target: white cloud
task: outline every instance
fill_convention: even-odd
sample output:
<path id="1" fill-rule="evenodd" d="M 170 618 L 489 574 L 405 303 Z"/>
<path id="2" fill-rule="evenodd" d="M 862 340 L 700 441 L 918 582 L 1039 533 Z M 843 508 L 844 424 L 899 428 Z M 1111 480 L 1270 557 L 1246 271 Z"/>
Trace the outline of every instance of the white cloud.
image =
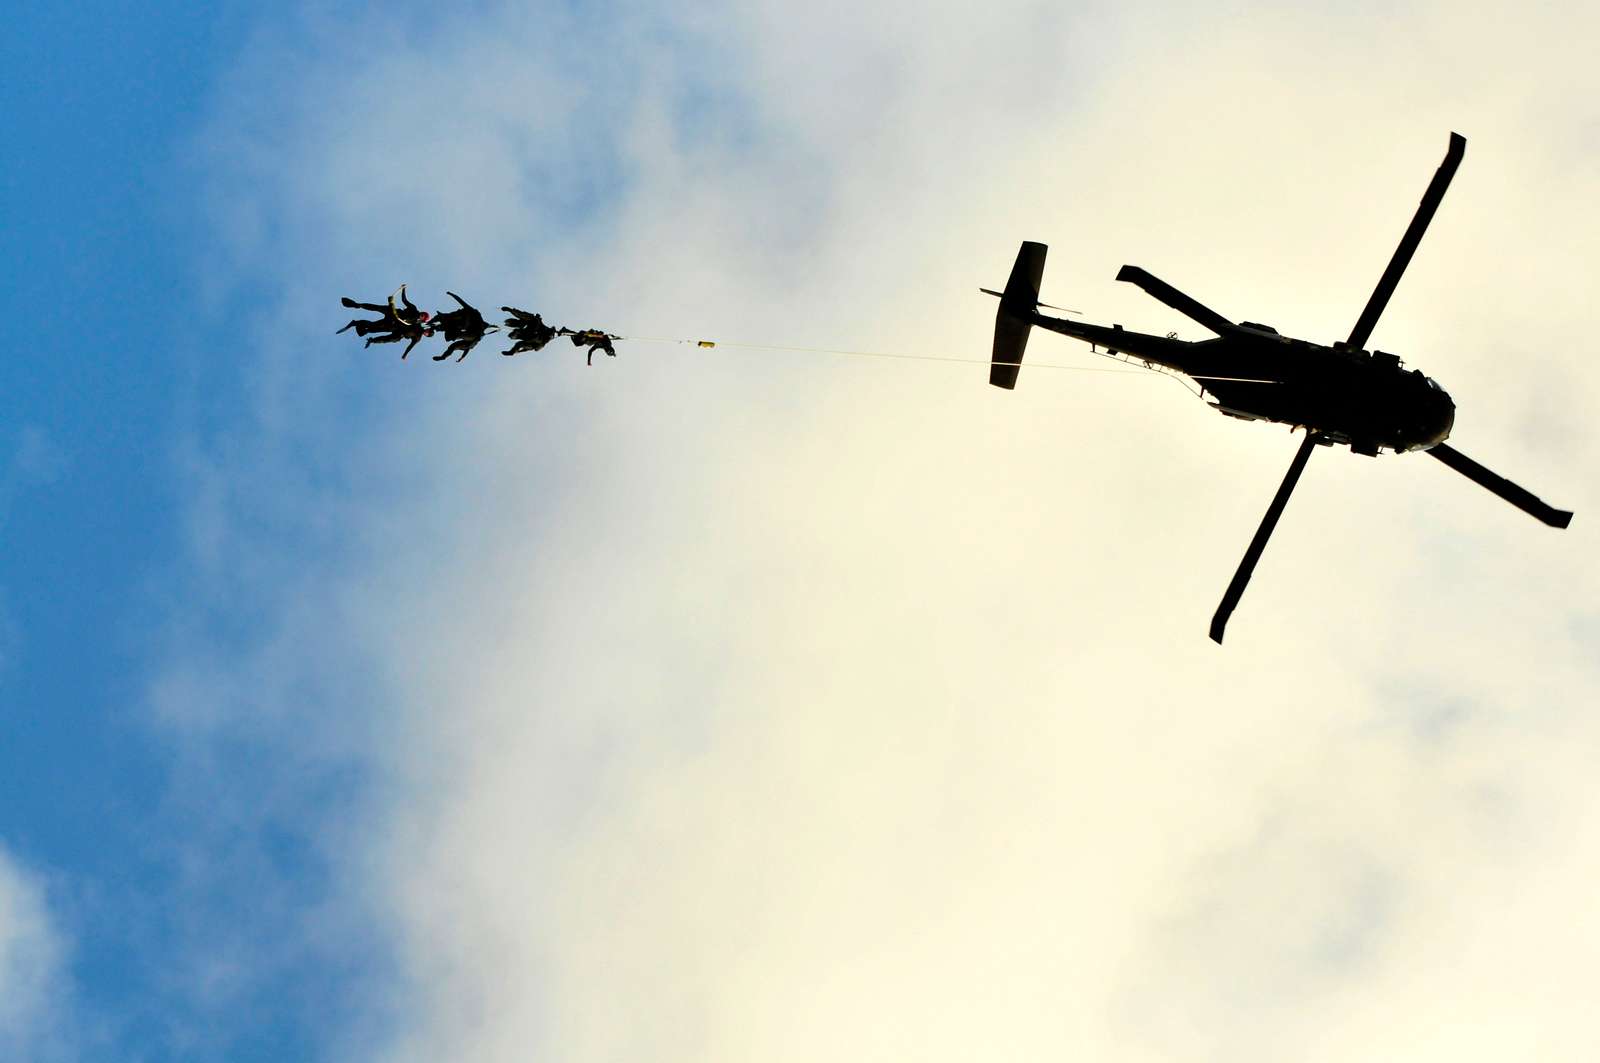
<path id="1" fill-rule="evenodd" d="M 1574 174 L 1593 173 L 1587 10 L 1465 18 L 1450 9 L 1323 17 L 1255 9 L 1062 16 L 1055 4 L 844 10 L 753 5 L 686 22 L 636 6 L 572 23 L 503 12 L 452 25 L 441 44 L 341 63 L 264 48 L 283 112 L 230 111 L 228 158 L 267 190 L 220 196 L 226 217 L 273 216 L 271 252 L 297 266 L 281 297 L 295 334 L 263 345 L 260 390 L 267 441 L 215 459 L 226 484 L 267 462 L 278 512 L 318 512 L 338 565 L 301 557 L 264 669 L 278 727 L 323 744 L 330 724 L 387 775 L 370 812 L 371 848 L 340 871 L 394 927 L 408 995 L 385 1058 L 959 1058 L 1074 1054 L 1099 1058 L 1592 1058 L 1593 1035 L 1577 999 L 1600 929 L 1583 897 L 1595 862 L 1594 703 L 1591 444 L 1578 426 L 1600 377 L 1573 355 L 1596 219 Z M 1225 422 L 1164 382 L 1027 369 L 1015 395 L 984 388 L 982 369 L 630 344 L 590 370 L 565 346 L 508 363 L 481 349 L 463 366 L 404 365 L 319 338 L 342 286 L 452 288 L 625 332 L 982 355 L 993 310 L 972 289 L 1001 281 L 1021 238 L 1052 244 L 1044 297 L 1149 330 L 1193 328 L 1110 278 L 1122 261 L 1140 263 L 1219 308 L 1322 341 L 1344 334 L 1381 270 L 1453 127 L 1471 138 L 1466 165 L 1376 336 L 1454 389 L 1461 449 L 1580 514 L 1559 536 L 1424 459 L 1317 454 L 1221 650 L 1204 641 L 1204 623 L 1294 448 L 1282 431 Z M 352 383 L 383 391 L 381 432 L 353 441 L 316 414 Z M 369 721 L 328 681 L 348 647 L 391 693 Z M 239 512 L 209 476 L 207 549 L 240 548 Z M 1029 358 L 1064 362 L 1083 355 L 1042 335 Z M 258 172 L 247 148 L 294 145 Z M 270 577 L 282 563 L 258 543 L 245 553 Z M 397 154 L 413 126 L 443 138 Z"/>
<path id="2" fill-rule="evenodd" d="M 62 1058 L 72 1033 L 60 1024 L 65 1017 L 64 941 L 48 907 L 42 883 L 0 848 L 0 1054 L 6 1058 L 40 1060 Z"/>

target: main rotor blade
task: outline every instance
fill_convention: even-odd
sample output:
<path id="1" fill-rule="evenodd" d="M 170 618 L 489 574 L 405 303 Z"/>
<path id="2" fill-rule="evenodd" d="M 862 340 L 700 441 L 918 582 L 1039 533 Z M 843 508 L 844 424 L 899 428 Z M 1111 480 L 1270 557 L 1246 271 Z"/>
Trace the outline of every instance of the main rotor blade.
<path id="1" fill-rule="evenodd" d="M 1428 454 L 1549 526 L 1560 528 L 1567 528 L 1574 514 L 1554 508 L 1518 485 L 1490 471 L 1453 448 L 1441 443 L 1428 450 Z"/>
<path id="2" fill-rule="evenodd" d="M 1268 540 L 1307 461 L 1312 450 L 1317 444 L 1317 437 L 1309 431 L 1297 452 L 1288 471 L 1232 579 L 1212 619 L 1209 634 L 1211 639 L 1219 644 L 1223 641 L 1224 630 L 1229 618 L 1240 600 Z"/>
<path id="3" fill-rule="evenodd" d="M 1234 323 L 1141 268 L 1124 264 L 1117 275 L 1116 280 L 1133 283 L 1158 300 L 1189 317 L 1220 336 L 1235 328 Z"/>
<path id="4" fill-rule="evenodd" d="M 1418 246 L 1463 158 L 1466 139 L 1459 134 L 1451 132 L 1446 156 L 1431 181 L 1410 224 L 1347 342 L 1350 347 L 1357 349 L 1364 348 L 1379 318 Z"/>

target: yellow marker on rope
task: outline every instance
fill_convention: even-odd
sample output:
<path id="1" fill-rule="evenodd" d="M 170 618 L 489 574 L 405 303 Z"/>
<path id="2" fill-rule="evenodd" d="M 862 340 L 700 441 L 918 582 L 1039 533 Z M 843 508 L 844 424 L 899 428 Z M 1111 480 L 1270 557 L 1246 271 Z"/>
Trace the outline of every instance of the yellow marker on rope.
<path id="1" fill-rule="evenodd" d="M 701 340 L 697 342 L 697 346 L 701 348 L 715 348 L 717 344 L 713 341 L 705 340 Z"/>

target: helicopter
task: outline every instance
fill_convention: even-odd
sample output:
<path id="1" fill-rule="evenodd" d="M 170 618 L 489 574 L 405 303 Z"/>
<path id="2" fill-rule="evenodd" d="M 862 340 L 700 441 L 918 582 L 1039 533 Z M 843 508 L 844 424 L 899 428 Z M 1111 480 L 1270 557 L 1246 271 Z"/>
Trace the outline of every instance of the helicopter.
<path id="1" fill-rule="evenodd" d="M 1407 370 L 1397 355 L 1365 348 L 1369 337 L 1419 244 L 1464 156 L 1466 138 L 1452 131 L 1445 157 L 1432 179 L 1411 222 L 1348 338 L 1325 345 L 1284 336 L 1268 325 L 1228 319 L 1141 268 L 1124 264 L 1116 275 L 1204 327 L 1215 337 L 1192 341 L 1051 317 L 1040 313 L 1039 294 L 1047 246 L 1033 241 L 1022 243 L 1004 291 L 979 290 L 998 299 L 989 384 L 1007 390 L 1015 388 L 1031 328 L 1036 326 L 1089 343 L 1092 348 L 1186 376 L 1198 383 L 1213 409 L 1237 419 L 1283 423 L 1305 431 L 1304 439 L 1213 616 L 1208 636 L 1218 643 L 1314 446 L 1346 445 L 1355 454 L 1424 452 L 1551 527 L 1567 528 L 1573 513 L 1555 508 L 1448 445 L 1456 407 L 1447 392 L 1417 369 Z"/>

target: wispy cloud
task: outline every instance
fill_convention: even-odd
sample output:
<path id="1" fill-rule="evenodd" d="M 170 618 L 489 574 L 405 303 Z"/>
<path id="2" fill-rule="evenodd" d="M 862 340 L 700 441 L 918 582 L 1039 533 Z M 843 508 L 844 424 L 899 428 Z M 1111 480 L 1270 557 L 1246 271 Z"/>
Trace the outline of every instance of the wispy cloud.
<path id="1" fill-rule="evenodd" d="M 1322 340 L 1347 332 L 1454 126 L 1474 137 L 1467 167 L 1376 337 L 1458 388 L 1462 448 L 1584 513 L 1593 446 L 1569 427 L 1600 381 L 1564 354 L 1586 308 L 1550 290 L 1597 223 L 1571 186 L 1574 97 L 1512 72 L 1493 32 L 1447 13 L 1319 18 L 1267 12 L 1061 15 L 1057 4 L 812 11 L 758 3 L 687 21 L 637 4 L 576 16 L 495 8 L 422 48 L 397 35 L 371 58 L 332 59 L 333 30 L 310 22 L 256 50 L 246 93 L 220 104 L 218 207 L 251 271 L 293 265 L 264 308 L 290 324 L 259 343 L 255 420 L 200 446 L 216 616 L 252 615 L 236 641 L 184 629 L 163 703 L 179 721 L 204 708 L 206 744 L 243 735 L 272 753 L 279 825 L 317 837 L 318 918 L 276 930 L 373 921 L 391 936 L 399 980 L 348 1053 L 399 1059 L 1089 1056 L 1240 1059 L 1496 1051 L 1579 1060 L 1591 1046 L 1570 994 L 1595 945 L 1581 868 L 1600 856 L 1588 819 L 1596 664 L 1577 633 L 1599 580 L 1581 523 L 1555 537 L 1442 469 L 1319 453 L 1221 653 L 1202 626 L 1293 448 L 1287 435 L 1226 422 L 1162 382 L 1028 371 L 1015 395 L 984 388 L 980 367 L 882 365 L 632 344 L 590 370 L 565 346 L 510 363 L 480 352 L 462 367 L 406 364 L 332 342 L 337 298 L 408 280 L 624 332 L 982 355 L 993 309 L 971 290 L 1002 279 L 1021 238 L 1052 244 L 1045 295 L 1151 331 L 1188 326 L 1108 278 L 1137 261 L 1224 309 Z M 297 785 L 347 770 L 362 780 L 327 805 L 296 798 Z M 1544 42 L 1582 40 L 1571 14 L 1516 22 Z M 1439 704 L 1461 707 L 1443 732 L 1416 723 Z M 1073 357 L 1042 339 L 1030 357 Z"/>
<path id="2" fill-rule="evenodd" d="M 50 1060 L 70 1058 L 70 1048 L 77 1042 L 71 1026 L 70 988 L 66 975 L 67 941 L 48 904 L 42 880 L 19 864 L 5 849 L 0 849 L 0 1053 L 11 1059 Z"/>

